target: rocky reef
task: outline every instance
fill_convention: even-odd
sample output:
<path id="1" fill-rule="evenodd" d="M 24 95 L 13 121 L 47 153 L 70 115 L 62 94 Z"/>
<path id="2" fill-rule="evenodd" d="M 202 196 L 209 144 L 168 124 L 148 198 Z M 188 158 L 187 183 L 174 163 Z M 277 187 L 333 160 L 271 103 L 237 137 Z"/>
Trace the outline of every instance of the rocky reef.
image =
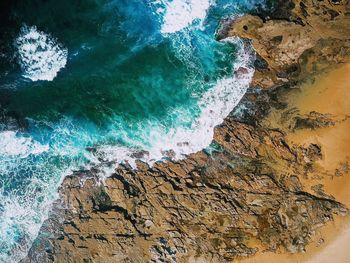
<path id="1" fill-rule="evenodd" d="M 316 230 L 339 214 L 347 215 L 347 207 L 322 190 L 321 186 L 308 190 L 304 186 L 309 174 L 315 172 L 318 160 L 322 159 L 323 151 L 319 144 L 290 144 L 286 138 L 288 134 L 298 130 L 328 127 L 339 121 L 332 116 L 314 111 L 303 114 L 288 105 L 288 94 L 305 81 L 335 65 L 348 61 L 350 56 L 350 2 L 346 0 L 290 0 L 275 2 L 273 8 L 227 21 L 218 34 L 219 39 L 236 36 L 246 39 L 257 52 L 255 64 L 256 70 L 250 89 L 237 107 L 216 130 L 211 146 L 180 161 L 157 162 L 152 168 L 138 160 L 136 170 L 126 165 L 120 165 L 111 176 L 103 180 L 97 176 L 100 167 L 87 171 L 81 171 L 65 178 L 60 189 L 60 198 L 54 205 L 49 219 L 45 222 L 37 239 L 23 262 L 228 262 L 238 258 L 252 256 L 259 250 L 274 251 L 281 248 L 293 253 L 304 251 Z M 271 120 L 271 112 L 280 117 Z M 244 74 L 244 68 L 235 74 Z"/>

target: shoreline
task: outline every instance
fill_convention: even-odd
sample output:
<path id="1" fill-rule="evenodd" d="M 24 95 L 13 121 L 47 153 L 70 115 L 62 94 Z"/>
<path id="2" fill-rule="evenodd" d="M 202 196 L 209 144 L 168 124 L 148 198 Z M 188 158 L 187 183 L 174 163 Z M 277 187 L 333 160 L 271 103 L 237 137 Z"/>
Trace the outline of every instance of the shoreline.
<path id="1" fill-rule="evenodd" d="M 350 149 L 350 136 L 349 132 L 350 128 L 350 100 L 345 96 L 350 90 L 350 62 L 347 63 L 340 65 L 316 79 L 315 84 L 305 84 L 310 88 L 303 97 L 301 93 L 296 100 L 296 104 L 300 111 L 304 112 L 313 110 L 325 114 L 329 114 L 337 122 L 334 126 L 317 129 L 309 132 L 309 136 L 302 132 L 299 134 L 292 134 L 289 139 L 294 142 L 301 143 L 309 142 L 320 144 L 324 155 L 322 159 L 318 161 L 318 166 L 313 176 L 316 176 L 317 172 L 325 174 L 320 183 L 324 186 L 324 192 L 332 196 L 350 209 L 350 175 L 349 171 Z M 307 263 L 328 262 L 333 260 L 336 255 L 338 262 L 347 262 L 341 259 L 350 258 L 350 252 L 345 241 L 350 241 L 350 220 L 348 215 L 346 218 L 337 217 L 330 226 L 320 230 L 320 235 L 325 242 L 317 255 L 315 247 L 315 255 L 308 260 Z M 312 187 L 312 179 L 310 183 L 305 183 L 305 186 Z"/>
<path id="2" fill-rule="evenodd" d="M 307 82 L 302 84 L 295 91 L 290 91 L 286 98 L 288 102 L 288 108 L 283 112 L 293 109 L 298 110 L 300 114 L 306 114 L 313 111 L 325 114 L 331 115 L 333 119 L 340 122 L 328 127 L 322 127 L 313 129 L 299 130 L 290 132 L 288 123 L 280 123 L 281 119 L 281 112 L 271 114 L 267 118 L 266 125 L 278 128 L 288 133 L 287 137 L 287 141 L 292 144 L 315 144 L 320 145 L 323 152 L 323 158 L 317 161 L 317 166 L 314 171 L 301 181 L 306 190 L 312 192 L 312 187 L 319 184 L 323 185 L 324 192 L 338 200 L 348 208 L 350 208 L 350 173 L 348 168 L 344 166 L 341 176 L 339 173 L 342 168 L 341 164 L 345 164 L 349 165 L 350 153 L 350 134 L 347 133 L 350 129 L 350 119 L 346 117 L 350 115 L 349 100 L 343 97 L 350 88 L 350 61 L 345 64 L 338 65 L 316 76 Z M 347 245 L 350 241 L 350 218 L 348 214 L 346 217 L 340 216 L 335 216 L 334 220 L 317 230 L 305 252 L 296 254 L 292 254 L 281 251 L 277 253 L 273 252 L 269 252 L 265 253 L 261 252 L 251 258 L 238 260 L 238 262 L 245 263 L 303 263 L 308 263 L 331 262 L 336 255 L 338 262 L 348 262 L 344 259 L 350 258 L 350 252 Z"/>
<path id="3" fill-rule="evenodd" d="M 313 236 L 309 243 L 306 247 L 306 253 L 301 252 L 301 253 L 292 254 L 281 252 L 284 249 L 279 249 L 275 252 L 265 253 L 259 252 L 250 258 L 238 260 L 238 262 L 249 263 L 262 263 L 266 262 L 287 263 L 302 262 L 313 263 L 313 261 L 310 262 L 306 260 L 312 260 L 312 256 L 315 255 L 321 251 L 327 251 L 327 244 L 333 245 L 333 235 L 336 243 L 336 236 L 343 228 L 342 222 L 346 221 L 348 217 L 344 220 L 343 216 L 339 216 L 335 215 L 335 217 L 331 223 L 329 221 L 326 225 L 319 228 L 319 225 L 314 231 Z M 71 208 L 69 209 L 77 209 L 74 199 L 79 197 L 80 201 L 78 202 L 85 202 L 84 199 L 93 197 L 95 195 L 94 192 L 102 186 L 98 186 L 94 181 L 95 180 L 93 175 L 78 175 L 77 175 L 66 178 L 63 183 L 61 191 L 64 190 L 61 194 L 65 201 L 65 206 L 69 205 Z M 285 132 L 287 135 L 286 141 L 291 145 L 295 142 L 298 146 L 304 143 L 302 141 L 294 142 L 292 140 L 300 139 L 300 135 L 289 139 L 288 135 L 294 134 L 288 131 L 288 125 L 284 124 L 279 126 L 278 122 L 280 119 L 280 115 L 285 111 L 287 111 L 295 106 L 293 103 L 295 103 L 294 99 L 299 97 L 300 98 L 304 98 L 304 93 L 309 91 L 310 87 L 307 87 L 308 89 L 303 88 L 290 90 L 283 92 L 285 99 L 289 100 L 290 105 L 282 110 L 272 111 L 263 119 L 268 120 L 262 125 L 274 130 L 277 128 Z M 188 162 L 195 162 L 202 163 L 204 159 L 203 153 L 198 153 L 190 156 L 188 160 L 181 161 L 180 163 L 158 163 L 151 171 L 160 171 L 169 169 L 177 174 L 175 177 L 179 177 L 181 181 L 182 179 L 181 177 L 187 174 L 182 170 L 187 168 Z M 143 163 L 139 162 L 137 164 L 140 170 L 140 171 L 131 176 L 140 176 L 144 178 L 140 180 L 148 181 L 146 171 L 150 171 L 150 167 Z M 128 176 L 128 173 L 132 173 L 129 169 L 125 167 L 121 167 L 117 170 L 117 174 L 121 174 L 123 178 L 127 179 L 129 184 L 133 185 L 134 184 Z M 114 189 L 116 183 L 114 178 L 108 178 L 106 183 L 108 198 L 114 198 L 112 192 L 110 192 L 109 188 Z M 249 241 L 250 246 L 254 248 L 258 247 L 260 251 L 266 250 L 266 246 L 259 241 Z M 304 182 L 302 177 L 300 179 L 304 187 L 310 184 L 310 189 L 305 189 L 305 191 L 314 192 L 311 188 L 312 184 L 310 178 L 306 178 Z M 230 131 L 230 123 L 226 119 L 224 123 L 219 130 L 223 130 L 229 129 L 228 131 L 235 133 L 235 131 Z M 84 231 L 88 231 L 81 221 L 79 228 L 79 235 L 84 235 Z M 73 231 L 72 227 L 68 225 L 64 231 L 65 235 L 69 235 Z M 223 144 L 225 148 L 225 143 L 217 140 L 222 136 L 218 133 L 218 128 L 216 128 L 216 139 L 218 143 Z M 146 246 L 144 242 L 138 241 L 137 247 L 141 247 Z M 328 77 L 328 72 L 315 77 L 317 79 L 322 78 L 322 76 Z M 342 176 L 335 179 L 346 180 L 348 183 L 348 178 L 346 176 Z M 335 184 L 331 178 L 329 184 L 324 183 L 326 187 L 328 185 L 331 186 Z M 318 178 L 313 179 L 318 183 L 323 183 L 322 179 Z M 81 185 L 80 180 L 85 177 L 85 184 Z M 319 129 L 331 129 L 338 126 L 332 127 L 322 127 Z M 333 194 L 329 189 L 325 189 L 326 194 Z M 317 243 L 322 239 L 324 240 L 318 248 Z M 309 132 L 302 129 L 296 131 L 296 133 L 301 132 Z M 306 112 L 302 112 L 302 114 L 306 114 L 307 112 L 312 110 L 312 108 L 308 108 Z M 304 86 L 312 86 L 316 84 L 311 84 L 305 83 Z M 309 105 L 310 107 L 309 101 L 305 101 L 303 105 Z M 237 148 L 237 151 L 242 151 L 244 148 Z M 75 220 L 74 218 L 71 224 L 76 225 Z M 70 222 L 71 219 L 68 220 L 64 215 L 65 221 Z M 284 167 L 277 167 L 278 170 L 282 170 Z M 67 215 L 67 211 L 63 210 L 62 212 Z M 310 132 L 315 132 L 320 131 L 317 129 Z M 83 206 L 90 206 L 88 202 Z M 61 242 L 59 235 L 57 241 Z M 244 99 L 241 103 L 241 105 L 244 105 Z M 213 161 L 210 161 L 211 165 L 214 165 Z M 79 212 L 75 215 L 80 217 Z M 121 202 L 126 202 L 128 203 L 127 199 Z M 215 262 L 219 262 L 219 260 L 212 260 Z M 250 153 L 254 157 L 254 152 Z M 112 210 L 107 213 L 112 214 Z M 45 225 L 43 229 L 48 229 Z M 194 260 L 193 255 L 190 259 Z M 109 201 L 102 201 L 107 203 L 111 201 Z M 346 204 L 347 207 L 350 207 L 350 205 Z M 247 94 L 248 98 L 251 94 Z M 314 98 L 310 96 L 306 98 Z M 220 154 L 220 158 L 224 158 Z M 319 159 L 316 163 L 320 163 Z M 342 181 L 341 185 L 345 185 Z M 197 260 L 201 260 L 200 256 Z M 227 147 L 232 148 L 232 145 Z M 104 204 L 99 205 L 104 207 Z M 60 257 L 60 254 L 55 255 Z M 296 100 L 298 103 L 299 101 L 297 98 Z M 76 232 L 73 236 L 78 234 Z M 237 261 L 235 258 L 233 262 Z M 269 119 L 272 122 L 268 122 Z M 228 135 L 222 135 L 224 137 Z M 325 179 L 329 179 L 327 176 Z M 106 208 L 102 208 L 102 212 L 103 210 Z M 276 117 L 276 112 L 278 113 Z M 338 201 L 337 196 L 335 196 Z M 344 200 L 339 200 L 342 202 Z M 105 231 L 107 230 L 102 230 L 105 226 L 101 230 Z M 77 212 L 73 212 L 73 214 Z M 82 226 L 84 230 L 82 230 Z"/>
<path id="4" fill-rule="evenodd" d="M 313 88 L 299 88 L 312 84 L 313 79 L 318 79 L 320 72 L 326 72 L 349 59 L 350 43 L 346 36 L 350 29 L 349 7 L 342 3 L 335 5 L 329 2 L 302 0 L 302 4 L 295 0 L 290 0 L 294 5 L 286 6 L 280 2 L 281 17 L 275 17 L 278 12 L 256 16 L 248 15 L 237 18 L 226 32 L 228 37 L 238 37 L 249 40 L 257 53 L 255 64 L 256 71 L 250 88 L 239 105 L 223 123 L 214 129 L 213 152 L 202 151 L 189 155 L 185 160 L 156 163 L 152 168 L 142 161 L 137 162 L 138 171 L 122 165 L 115 170 L 114 174 L 101 184 L 94 170 L 79 172 L 65 178 L 60 189 L 60 198 L 55 205 L 50 217 L 43 226 L 40 234 L 24 262 L 80 261 L 131 262 L 159 261 L 196 262 L 234 262 L 244 257 L 259 263 L 270 262 L 274 256 L 277 263 L 305 261 L 317 245 L 333 244 L 331 237 L 337 235 L 338 228 L 348 211 L 347 196 L 345 191 L 339 191 L 340 184 L 346 190 L 348 169 L 346 165 L 332 165 L 339 151 L 328 146 L 338 143 L 346 148 L 346 144 L 334 140 L 333 134 L 345 136 L 349 119 L 341 114 L 339 102 L 344 100 L 344 91 L 337 94 L 317 92 L 304 95 Z M 333 114 L 316 107 L 320 99 L 318 94 L 323 94 L 323 104 L 328 105 L 330 97 L 336 101 Z M 257 251 L 273 251 L 268 254 Z"/>

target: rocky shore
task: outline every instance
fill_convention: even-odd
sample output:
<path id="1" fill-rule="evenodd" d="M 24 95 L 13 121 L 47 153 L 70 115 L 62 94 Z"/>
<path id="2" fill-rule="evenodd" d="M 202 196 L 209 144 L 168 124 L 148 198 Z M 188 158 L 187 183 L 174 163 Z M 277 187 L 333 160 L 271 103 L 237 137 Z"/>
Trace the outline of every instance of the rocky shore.
<path id="1" fill-rule="evenodd" d="M 258 257 L 261 251 L 284 251 L 292 253 L 304 252 L 309 243 L 314 241 L 315 232 L 339 215 L 348 215 L 348 205 L 327 192 L 323 185 L 330 176 L 348 177 L 349 164 L 346 160 L 332 168 L 321 165 L 328 153 L 325 141 L 303 140 L 314 136 L 307 133 L 348 124 L 350 113 L 321 111 L 311 106 L 306 108 L 290 100 L 296 90 L 302 94 L 308 90 L 306 83 L 316 80 L 320 73 L 326 73 L 344 63 L 348 62 L 350 57 L 350 1 L 334 1 L 290 0 L 275 2 L 274 8 L 226 22 L 217 38 L 242 37 L 253 46 L 257 54 L 255 64 L 256 70 L 250 89 L 237 107 L 215 131 L 213 142 L 208 149 L 191 155 L 180 161 L 159 162 L 152 167 L 139 161 L 137 171 L 126 165 L 120 165 L 111 176 L 102 181 L 97 175 L 99 167 L 89 171 L 81 171 L 65 178 L 60 189 L 60 199 L 55 203 L 49 219 L 45 222 L 37 239 L 23 262 L 227 262 L 248 257 Z M 244 68 L 235 74 L 244 74 Z M 340 96 L 333 98 L 341 100 Z"/>

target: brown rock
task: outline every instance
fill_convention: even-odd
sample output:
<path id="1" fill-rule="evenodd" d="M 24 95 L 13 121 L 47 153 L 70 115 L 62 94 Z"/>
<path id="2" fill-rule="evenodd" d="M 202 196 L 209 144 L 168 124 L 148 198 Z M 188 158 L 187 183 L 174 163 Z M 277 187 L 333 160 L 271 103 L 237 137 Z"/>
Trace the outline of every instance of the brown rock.
<path id="1" fill-rule="evenodd" d="M 281 247 L 291 252 L 303 251 L 316 229 L 332 219 L 334 214 L 346 211 L 345 207 L 324 192 L 322 186 L 313 187 L 314 195 L 305 191 L 300 180 L 322 156 L 322 149 L 317 145 L 288 145 L 285 139 L 285 133 L 277 129 L 261 125 L 265 115 L 272 109 L 277 111 L 285 107 L 282 98 L 285 90 L 304 78 L 333 64 L 342 62 L 350 53 L 349 1 L 338 1 L 289 0 L 279 2 L 281 9 L 271 13 L 272 20 L 264 16 L 244 16 L 235 20 L 231 27 L 225 31 L 229 35 L 250 39 L 257 54 L 256 71 L 251 88 L 238 107 L 246 110 L 226 118 L 223 124 L 216 128 L 211 151 L 198 152 L 181 161 L 158 162 L 152 168 L 138 160 L 136 170 L 121 165 L 112 176 L 100 183 L 95 171 L 82 172 L 65 178 L 60 191 L 60 198 L 54 206 L 52 213 L 43 226 L 41 232 L 24 262 L 188 262 L 199 258 L 203 262 L 223 262 L 256 254 L 257 249 L 251 241 L 257 241 L 263 249 L 275 250 Z M 306 116 L 298 116 L 289 130 L 332 125 L 332 117 L 312 113 Z M 235 74 L 245 74 L 245 70 L 241 69 Z M 256 85 L 267 90 L 255 90 Z M 289 122 L 292 115 L 284 115 Z"/>

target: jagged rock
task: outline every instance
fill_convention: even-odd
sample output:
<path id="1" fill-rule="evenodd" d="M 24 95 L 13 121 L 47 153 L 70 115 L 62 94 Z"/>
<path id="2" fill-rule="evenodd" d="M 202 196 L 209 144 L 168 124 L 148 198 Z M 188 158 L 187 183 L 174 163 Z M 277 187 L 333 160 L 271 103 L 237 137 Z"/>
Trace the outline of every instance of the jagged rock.
<path id="1" fill-rule="evenodd" d="M 263 61 L 263 66 L 258 66 L 253 80 L 252 85 L 267 88 L 283 85 L 292 80 L 301 79 L 301 76 L 307 76 L 311 72 L 320 71 L 321 69 L 340 62 L 349 57 L 350 51 L 349 29 L 350 27 L 350 5 L 348 1 L 343 1 L 336 4 L 328 1 L 319 1 L 305 0 L 299 1 L 295 0 L 293 1 L 279 1 L 276 4 L 277 10 L 273 8 L 271 12 L 266 12 L 259 16 L 247 15 L 233 20 L 231 28 L 225 30 L 226 36 L 238 36 L 244 38 L 249 39 L 259 56 L 259 61 Z M 270 18 L 278 18 L 274 20 Z"/>
<path id="2" fill-rule="evenodd" d="M 327 127 L 335 125 L 335 122 L 336 121 L 332 120 L 331 116 L 325 114 L 321 114 L 316 112 L 311 112 L 306 116 L 298 116 L 294 118 L 295 123 L 293 129 L 314 129 L 322 127 Z"/>
<path id="3" fill-rule="evenodd" d="M 311 149 L 305 153 L 298 149 L 292 149 L 284 142 L 282 133 L 274 130 L 269 131 L 227 118 L 223 125 L 216 129 L 215 140 L 224 150 L 210 155 L 201 152 L 190 156 L 185 161 L 158 163 L 141 171 L 121 166 L 102 184 L 90 173 L 67 177 L 62 184 L 61 199 L 54 211 L 55 217 L 51 217 L 43 228 L 50 229 L 52 237 L 48 240 L 44 230 L 30 252 L 27 261 L 32 262 L 79 262 L 139 262 L 151 261 L 158 262 L 188 262 L 190 257 L 200 257 L 210 262 L 220 262 L 254 254 L 257 249 L 249 246 L 249 240 L 254 237 L 262 242 L 266 248 L 275 249 L 281 246 L 293 252 L 302 251 L 317 227 L 332 219 L 333 213 L 339 213 L 343 206 L 331 198 L 312 195 L 303 191 L 297 178 L 298 174 L 289 177 L 282 172 L 277 173 L 268 165 L 278 156 L 282 156 L 285 162 L 293 162 L 297 170 L 302 168 L 296 161 L 297 150 L 301 154 L 313 155 L 317 149 Z M 64 218 L 64 222 L 57 222 L 53 218 Z M 86 183 L 79 184 L 83 176 Z"/>
<path id="4" fill-rule="evenodd" d="M 285 139 L 286 134 L 280 130 L 262 125 L 263 118 L 272 110 L 284 110 L 283 94 L 298 81 L 333 64 L 342 62 L 350 53 L 349 38 L 350 34 L 349 1 L 332 1 L 290 0 L 276 2 L 276 8 L 269 12 L 261 13 L 257 16 L 248 15 L 233 20 L 227 20 L 223 30 L 218 37 L 237 36 L 250 39 L 257 53 L 256 72 L 251 87 L 238 106 L 221 126 L 216 127 L 213 143 L 210 149 L 193 154 L 180 161 L 157 162 L 152 168 L 138 160 L 136 171 L 128 166 L 120 165 L 113 175 L 101 183 L 95 170 L 82 172 L 66 177 L 60 189 L 60 198 L 55 204 L 49 219 L 45 222 L 37 239 L 24 262 L 189 262 L 197 259 L 203 262 L 226 262 L 236 258 L 254 255 L 258 251 L 251 241 L 256 239 L 264 249 L 275 250 L 282 247 L 291 252 L 303 251 L 316 229 L 332 219 L 334 215 L 348 212 L 345 207 L 324 192 L 321 186 L 313 187 L 314 195 L 305 191 L 300 179 L 304 177 L 322 156 L 322 149 L 317 145 L 288 145 Z M 332 125 L 332 117 L 311 113 L 310 115 L 293 117 L 290 130 Z M 282 117 L 290 121 L 295 112 L 288 112 Z M 236 74 L 244 73 L 244 69 L 240 69 Z"/>

